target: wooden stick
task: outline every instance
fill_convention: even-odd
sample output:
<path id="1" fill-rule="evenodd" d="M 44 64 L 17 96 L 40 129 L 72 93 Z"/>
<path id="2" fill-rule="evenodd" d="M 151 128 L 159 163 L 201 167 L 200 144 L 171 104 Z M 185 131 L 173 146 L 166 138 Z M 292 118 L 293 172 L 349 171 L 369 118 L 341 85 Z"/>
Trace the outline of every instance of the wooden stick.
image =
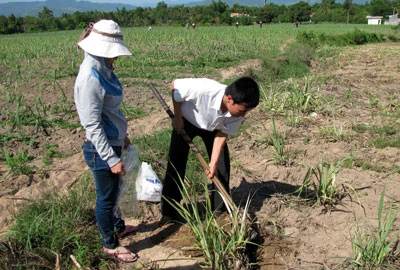
<path id="1" fill-rule="evenodd" d="M 74 256 L 71 254 L 70 257 L 71 259 L 74 263 L 76 267 L 80 270 L 82 269 L 82 268 Z"/>

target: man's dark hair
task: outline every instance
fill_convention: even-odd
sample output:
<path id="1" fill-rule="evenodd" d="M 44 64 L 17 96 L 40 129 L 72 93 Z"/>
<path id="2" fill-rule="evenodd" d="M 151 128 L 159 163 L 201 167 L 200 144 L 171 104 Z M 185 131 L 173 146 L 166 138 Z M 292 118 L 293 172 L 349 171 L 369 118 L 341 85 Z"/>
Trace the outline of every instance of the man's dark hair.
<path id="1" fill-rule="evenodd" d="M 260 93 L 258 84 L 250 77 L 241 77 L 236 80 L 225 89 L 225 95 L 231 95 L 233 100 L 237 104 L 243 104 L 247 108 L 252 108 L 256 107 L 259 103 Z"/>

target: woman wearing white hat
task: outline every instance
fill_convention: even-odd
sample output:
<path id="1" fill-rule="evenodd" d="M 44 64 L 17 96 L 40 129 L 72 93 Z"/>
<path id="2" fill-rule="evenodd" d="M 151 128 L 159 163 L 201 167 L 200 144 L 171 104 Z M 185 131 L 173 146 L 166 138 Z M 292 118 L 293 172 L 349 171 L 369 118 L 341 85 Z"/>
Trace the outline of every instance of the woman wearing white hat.
<path id="1" fill-rule="evenodd" d="M 96 187 L 96 218 L 102 238 L 104 252 L 114 256 L 123 262 L 133 262 L 137 260 L 138 256 L 119 244 L 119 239 L 135 230 L 134 226 L 126 225 L 120 214 L 115 215 L 114 207 L 116 207 L 121 175 L 125 175 L 124 166 L 120 159 L 122 147 L 127 148 L 130 143 L 127 133 L 127 121 L 119 108 L 123 99 L 123 88 L 114 72 L 113 63 L 120 56 L 128 56 L 132 55 L 123 40 L 123 33 L 117 23 L 111 20 L 101 20 L 94 24 L 92 23 L 85 30 L 78 44 L 86 53 L 75 82 L 74 97 L 81 124 L 85 129 L 86 138 L 83 144 L 83 151 L 86 162 L 93 174 Z"/>

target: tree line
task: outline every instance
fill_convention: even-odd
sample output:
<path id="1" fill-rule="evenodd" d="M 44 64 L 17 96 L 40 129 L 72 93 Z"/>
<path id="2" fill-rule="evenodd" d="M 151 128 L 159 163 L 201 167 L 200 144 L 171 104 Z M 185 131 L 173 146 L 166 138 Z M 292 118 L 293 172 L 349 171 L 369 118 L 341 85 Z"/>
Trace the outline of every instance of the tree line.
<path id="1" fill-rule="evenodd" d="M 249 25 L 261 23 L 285 23 L 289 22 L 312 23 L 324 22 L 341 23 L 367 23 L 366 15 L 378 15 L 383 16 L 397 13 L 397 9 L 400 5 L 400 0 L 372 0 L 363 4 L 356 4 L 350 0 L 346 0 L 342 3 L 337 3 L 333 0 L 324 0 L 320 3 L 310 4 L 303 1 L 287 6 L 270 3 L 262 7 L 252 7 L 235 4 L 231 7 L 220 0 L 214 1 L 209 5 L 201 5 L 189 7 L 183 5 L 169 6 L 163 1 L 158 3 L 155 8 L 148 7 L 144 8 L 140 7 L 130 10 L 124 8 L 109 12 L 94 11 L 78 12 L 71 14 L 63 13 L 60 17 L 55 17 L 49 8 L 45 7 L 39 12 L 37 17 L 33 16 L 17 17 L 12 14 L 8 16 L 0 16 L 0 34 L 26 33 L 63 30 L 84 29 L 92 21 L 96 21 L 103 18 L 116 20 L 121 27 L 164 26 L 182 26 L 194 23 L 199 26 L 218 25 L 232 25 L 238 23 L 242 25 Z M 237 16 L 231 16 L 234 12 Z"/>

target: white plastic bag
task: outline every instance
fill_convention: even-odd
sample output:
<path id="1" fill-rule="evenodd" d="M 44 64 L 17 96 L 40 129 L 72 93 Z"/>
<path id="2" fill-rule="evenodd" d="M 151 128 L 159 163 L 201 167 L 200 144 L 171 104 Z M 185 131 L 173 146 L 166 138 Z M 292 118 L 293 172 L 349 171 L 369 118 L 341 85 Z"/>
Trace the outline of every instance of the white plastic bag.
<path id="1" fill-rule="evenodd" d="M 129 217 L 133 217 L 136 213 L 139 206 L 136 193 L 136 181 L 140 164 L 139 159 L 139 152 L 138 148 L 130 144 L 127 149 L 123 149 L 121 157 L 121 161 L 123 162 L 126 174 L 123 176 L 121 178 L 117 203 L 113 210 L 114 211 L 114 215 L 118 217 L 122 214 L 125 218 Z"/>
<path id="2" fill-rule="evenodd" d="M 136 183 L 137 200 L 146 201 L 157 202 L 161 202 L 161 195 L 163 186 L 161 182 L 156 174 L 153 170 L 150 164 L 146 163 L 147 162 L 142 162 L 141 166 L 138 173 Z"/>

